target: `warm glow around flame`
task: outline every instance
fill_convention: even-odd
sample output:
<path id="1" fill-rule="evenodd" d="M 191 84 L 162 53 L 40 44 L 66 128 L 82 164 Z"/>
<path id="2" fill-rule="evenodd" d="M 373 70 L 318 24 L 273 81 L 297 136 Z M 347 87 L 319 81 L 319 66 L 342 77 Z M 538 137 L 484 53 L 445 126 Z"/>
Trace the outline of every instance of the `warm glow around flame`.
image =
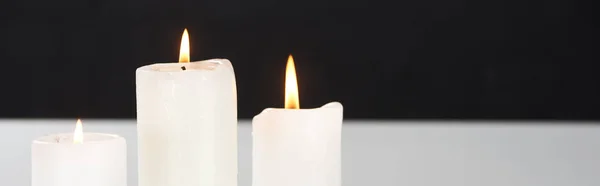
<path id="1" fill-rule="evenodd" d="M 182 37 L 180 48 L 179 63 L 189 63 L 190 61 L 190 50 L 189 41 L 189 37 L 187 29 L 184 29 L 184 31 Z"/>
<path id="2" fill-rule="evenodd" d="M 300 108 L 299 101 L 299 95 L 298 90 L 296 73 L 294 61 L 292 57 L 292 55 L 289 55 L 286 67 L 285 84 L 285 108 L 288 109 L 298 109 Z"/>
<path id="3" fill-rule="evenodd" d="M 80 119 L 78 119 L 76 125 L 73 137 L 73 143 L 76 144 L 82 144 L 83 142 L 83 135 L 82 124 Z"/>

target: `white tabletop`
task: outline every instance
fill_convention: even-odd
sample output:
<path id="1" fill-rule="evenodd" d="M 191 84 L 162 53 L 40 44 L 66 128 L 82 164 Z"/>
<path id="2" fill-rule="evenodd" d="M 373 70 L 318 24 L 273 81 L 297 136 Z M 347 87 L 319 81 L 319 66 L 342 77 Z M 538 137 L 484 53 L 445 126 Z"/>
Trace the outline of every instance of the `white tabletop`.
<path id="1" fill-rule="evenodd" d="M 345 121 L 343 128 L 343 186 L 350 186 L 585 186 L 600 186 L 600 123 L 540 123 L 440 122 L 415 122 Z M 30 186 L 30 143 L 35 137 L 47 134 L 72 131 L 75 124 L 74 120 L 0 120 L 0 186 Z M 116 133 L 126 138 L 128 145 L 129 186 L 137 186 L 136 137 L 135 120 L 91 120 L 84 120 L 84 130 L 88 132 Z M 241 121 L 239 127 L 239 186 L 251 186 L 251 129 L 249 121 Z"/>

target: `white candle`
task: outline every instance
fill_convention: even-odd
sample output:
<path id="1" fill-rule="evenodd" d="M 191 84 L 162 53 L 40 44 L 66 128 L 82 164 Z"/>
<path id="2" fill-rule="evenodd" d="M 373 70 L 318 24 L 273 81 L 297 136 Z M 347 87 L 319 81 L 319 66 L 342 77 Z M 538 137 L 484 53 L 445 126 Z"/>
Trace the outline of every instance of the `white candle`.
<path id="1" fill-rule="evenodd" d="M 320 108 L 312 109 L 299 109 L 299 104 L 295 73 L 292 56 L 288 60 L 288 65 L 286 75 L 286 109 L 268 108 L 258 115 L 254 117 L 252 122 L 253 128 L 253 186 L 341 186 L 341 135 L 343 115 L 343 106 L 337 102 L 327 104 Z"/>
<path id="2" fill-rule="evenodd" d="M 138 169 L 140 186 L 237 186 L 237 107 L 235 78 L 233 68 L 230 62 L 225 59 L 213 59 L 189 63 L 164 63 L 145 66 L 136 69 L 138 146 Z M 188 54 L 180 55 L 180 61 L 184 62 L 189 59 Z M 182 51 L 189 47 L 182 45 Z M 186 33 L 182 40 L 188 39 Z"/>
<path id="3" fill-rule="evenodd" d="M 34 140 L 32 144 L 32 186 L 127 186 L 126 147 L 126 143 L 124 138 L 112 134 L 92 133 L 75 134 L 83 138 L 74 137 L 73 133 L 55 134 L 41 137 Z"/>

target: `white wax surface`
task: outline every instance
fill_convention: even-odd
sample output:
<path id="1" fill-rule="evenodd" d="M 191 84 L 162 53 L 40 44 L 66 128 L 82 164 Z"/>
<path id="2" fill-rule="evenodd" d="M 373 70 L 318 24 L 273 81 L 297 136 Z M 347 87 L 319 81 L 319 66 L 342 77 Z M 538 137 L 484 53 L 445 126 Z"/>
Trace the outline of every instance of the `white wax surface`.
<path id="1" fill-rule="evenodd" d="M 84 133 L 84 144 L 73 144 L 73 133 L 64 134 L 57 134 L 40 137 L 32 142 L 32 186 L 127 186 L 126 145 L 125 139 L 116 135 L 96 133 Z"/>
<path id="2" fill-rule="evenodd" d="M 231 63 L 225 59 L 212 59 L 210 60 L 187 63 L 166 63 L 144 66 L 137 69 L 136 75 L 138 145 L 138 156 L 139 186 L 237 186 L 237 101 L 235 77 Z"/>
<path id="3" fill-rule="evenodd" d="M 343 106 L 339 103 L 335 102 L 316 109 L 266 109 L 252 120 L 253 130 L 253 170 L 252 174 L 253 186 L 341 186 L 341 135 L 343 115 Z"/>

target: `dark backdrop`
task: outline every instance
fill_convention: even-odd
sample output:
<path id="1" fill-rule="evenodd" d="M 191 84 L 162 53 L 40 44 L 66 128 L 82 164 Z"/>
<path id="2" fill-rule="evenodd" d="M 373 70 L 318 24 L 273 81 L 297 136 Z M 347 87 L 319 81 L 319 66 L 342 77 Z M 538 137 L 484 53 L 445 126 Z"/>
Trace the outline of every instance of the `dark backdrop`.
<path id="1" fill-rule="evenodd" d="M 599 65 L 592 45 L 597 45 L 592 17 L 593 7 L 582 2 L 566 0 L 526 1 L 514 0 L 407 0 L 386 2 L 361 0 L 328 1 L 318 0 L 257 0 L 253 1 L 233 0 L 184 1 L 124 0 L 3 0 L 1 4 L 0 56 L 2 71 L 0 75 L 0 117 L 45 117 L 124 118 L 135 117 L 135 68 L 156 62 L 177 61 L 181 31 L 187 26 L 191 34 L 192 59 L 227 58 L 233 62 L 237 77 L 239 116 L 248 119 L 267 107 L 281 107 L 283 103 L 283 83 L 286 58 L 291 53 L 295 57 L 299 79 L 302 107 L 316 107 L 336 99 L 344 104 L 346 118 L 425 118 L 564 119 L 591 120 L 600 119 L 600 102 Z"/>

